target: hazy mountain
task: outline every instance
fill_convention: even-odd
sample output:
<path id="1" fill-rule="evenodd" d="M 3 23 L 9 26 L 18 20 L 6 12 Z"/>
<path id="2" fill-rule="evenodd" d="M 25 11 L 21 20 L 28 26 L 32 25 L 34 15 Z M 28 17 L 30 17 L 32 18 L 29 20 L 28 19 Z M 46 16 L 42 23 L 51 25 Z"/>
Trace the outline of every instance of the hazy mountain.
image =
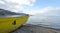
<path id="1" fill-rule="evenodd" d="M 6 10 L 2 9 L 0 9 L 0 15 L 26 15 L 23 13 L 17 13 Z"/>

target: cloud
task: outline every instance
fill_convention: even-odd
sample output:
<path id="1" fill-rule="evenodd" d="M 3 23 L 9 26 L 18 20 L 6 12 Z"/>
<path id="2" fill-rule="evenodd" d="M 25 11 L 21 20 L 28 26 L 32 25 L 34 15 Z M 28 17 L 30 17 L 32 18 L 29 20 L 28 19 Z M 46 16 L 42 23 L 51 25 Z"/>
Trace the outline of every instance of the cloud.
<path id="1" fill-rule="evenodd" d="M 4 0 L 5 2 L 9 4 L 10 3 L 15 3 L 21 5 L 23 4 L 28 5 L 30 6 L 34 4 L 35 0 Z"/>
<path id="2" fill-rule="evenodd" d="M 34 15 L 38 15 L 41 14 L 39 15 L 43 14 L 46 15 L 44 14 L 49 15 L 57 15 L 58 13 L 59 11 L 60 13 L 60 8 L 58 7 L 46 7 L 41 9 L 35 10 L 28 10 L 25 12 L 23 12 L 29 14 Z"/>
<path id="3" fill-rule="evenodd" d="M 26 14 L 34 15 L 38 13 L 38 11 L 34 10 L 27 10 L 24 12 L 23 10 L 23 13 L 28 13 Z"/>
<path id="4" fill-rule="evenodd" d="M 25 11 L 25 13 L 32 14 L 42 14 L 52 10 L 54 10 L 54 8 L 52 7 L 46 7 L 41 9 L 35 10 L 29 10 Z"/>
<path id="5" fill-rule="evenodd" d="M 60 8 L 59 7 L 46 7 L 41 10 L 42 12 L 41 14 L 47 15 L 46 16 L 60 16 L 59 14 L 60 14 Z M 39 14 L 40 14 L 40 13 Z"/>
<path id="6" fill-rule="evenodd" d="M 23 6 L 21 5 L 24 5 L 33 6 L 35 2 L 35 0 L 0 0 L 0 4 L 5 6 L 7 8 L 5 8 L 2 6 L 0 6 L 0 8 L 1 8 L 13 11 L 17 12 L 21 10 L 23 10 Z"/>
<path id="7" fill-rule="evenodd" d="M 2 1 L 0 1 L 0 4 L 6 4 Z"/>

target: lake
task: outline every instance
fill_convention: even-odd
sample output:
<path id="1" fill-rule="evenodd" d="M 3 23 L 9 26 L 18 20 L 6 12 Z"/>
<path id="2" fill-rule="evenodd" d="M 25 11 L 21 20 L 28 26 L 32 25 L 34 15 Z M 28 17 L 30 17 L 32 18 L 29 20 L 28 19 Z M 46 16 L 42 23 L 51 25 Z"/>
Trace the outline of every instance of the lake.
<path id="1" fill-rule="evenodd" d="M 27 22 L 27 23 L 32 24 L 38 24 L 47 25 L 47 27 L 52 27 L 53 28 L 60 29 L 60 16 L 30 16 Z"/>

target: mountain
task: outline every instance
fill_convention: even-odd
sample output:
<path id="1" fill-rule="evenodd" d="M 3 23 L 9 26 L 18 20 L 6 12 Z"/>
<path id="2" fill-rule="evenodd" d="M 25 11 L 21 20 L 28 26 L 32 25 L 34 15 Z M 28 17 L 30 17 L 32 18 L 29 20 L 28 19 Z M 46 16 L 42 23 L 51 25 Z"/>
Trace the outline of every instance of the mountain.
<path id="1" fill-rule="evenodd" d="M 6 10 L 2 9 L 0 9 L 0 15 L 26 15 L 23 13 L 17 13 Z"/>

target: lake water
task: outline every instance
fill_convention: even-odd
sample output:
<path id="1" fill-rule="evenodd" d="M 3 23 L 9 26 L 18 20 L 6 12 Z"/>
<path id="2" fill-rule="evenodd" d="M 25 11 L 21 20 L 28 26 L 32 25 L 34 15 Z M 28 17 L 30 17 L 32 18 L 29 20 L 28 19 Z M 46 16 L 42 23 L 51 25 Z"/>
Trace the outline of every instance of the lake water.
<path id="1" fill-rule="evenodd" d="M 34 24 L 38 24 L 47 25 L 47 27 L 50 27 L 60 29 L 60 16 L 30 16 L 27 22 L 27 23 Z"/>

